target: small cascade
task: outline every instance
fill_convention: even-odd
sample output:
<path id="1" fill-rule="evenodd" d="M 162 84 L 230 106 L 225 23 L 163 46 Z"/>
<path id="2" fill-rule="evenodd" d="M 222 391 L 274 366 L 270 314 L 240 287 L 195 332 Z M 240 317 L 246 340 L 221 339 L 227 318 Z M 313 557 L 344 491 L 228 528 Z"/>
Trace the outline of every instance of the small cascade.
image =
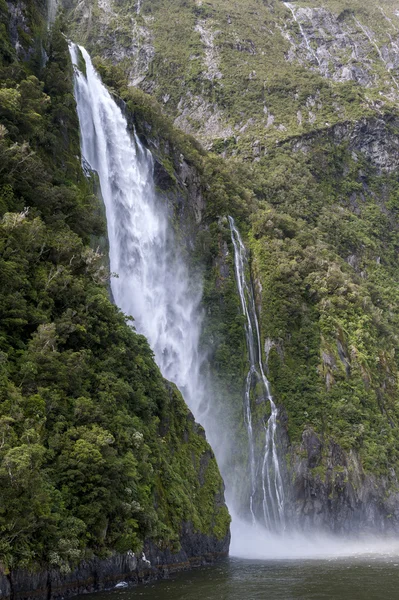
<path id="1" fill-rule="evenodd" d="M 249 508 L 253 524 L 260 523 L 265 525 L 268 530 L 284 530 L 285 523 L 284 489 L 277 447 L 277 423 L 278 411 L 271 394 L 270 385 L 263 369 L 260 334 L 253 289 L 249 273 L 249 266 L 247 256 L 247 252 L 233 218 L 229 216 L 229 222 L 234 250 L 234 257 L 236 280 L 243 314 L 246 320 L 245 329 L 248 353 L 249 369 L 246 379 L 244 398 L 244 416 L 248 434 L 250 473 L 250 487 Z M 261 458 L 257 457 L 256 446 L 254 436 L 251 403 L 251 391 L 258 380 L 261 382 L 266 396 L 270 404 L 271 414 L 264 426 L 265 440 Z M 255 498 L 261 487 L 262 507 L 262 516 L 255 508 Z"/>
<path id="2" fill-rule="evenodd" d="M 397 89 L 399 89 L 399 84 L 397 80 L 391 72 L 391 68 L 388 64 L 383 55 L 378 45 L 364 26 L 360 23 L 358 19 L 354 17 L 354 20 L 358 26 L 362 31 L 372 45 L 374 46 L 381 61 L 384 65 L 388 73 L 391 78 Z"/>
<path id="3" fill-rule="evenodd" d="M 302 25 L 298 19 L 295 12 L 294 7 L 291 2 L 283 2 L 284 5 L 289 9 L 292 14 L 294 20 L 297 24 L 300 30 L 300 32 L 304 41 L 309 52 L 313 57 L 316 61 L 319 66 L 321 66 L 321 63 L 316 53 L 313 49 L 305 32 Z"/>
<path id="4" fill-rule="evenodd" d="M 55 21 L 57 15 L 58 7 L 58 0 L 48 0 L 47 3 L 47 29 L 50 31 Z"/>

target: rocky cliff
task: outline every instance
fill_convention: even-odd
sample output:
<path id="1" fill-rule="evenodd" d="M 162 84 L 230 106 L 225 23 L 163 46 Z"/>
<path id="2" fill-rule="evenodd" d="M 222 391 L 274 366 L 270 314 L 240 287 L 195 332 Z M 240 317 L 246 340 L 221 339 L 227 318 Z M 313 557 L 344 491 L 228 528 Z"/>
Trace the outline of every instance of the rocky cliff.
<path id="1" fill-rule="evenodd" d="M 116 94 L 130 121 L 156 158 L 155 177 L 160 195 L 175 209 L 175 226 L 191 266 L 203 274 L 203 348 L 209 360 L 203 374 L 212 382 L 214 421 L 224 426 L 209 432 L 236 512 L 248 516 L 248 441 L 241 403 L 248 365 L 243 322 L 234 274 L 233 252 L 227 214 L 234 216 L 247 246 L 261 332 L 263 361 L 279 411 L 278 446 L 284 469 L 287 519 L 292 527 L 340 532 L 398 531 L 397 471 L 399 458 L 398 357 L 398 307 L 397 60 L 398 27 L 395 1 L 366 6 L 358 0 L 267 2 L 194 1 L 106 2 L 65 0 L 60 26 L 76 41 L 86 44 L 104 81 Z M 132 562 L 144 552 L 154 566 L 157 562 L 150 548 L 171 548 L 178 563 L 226 550 L 228 520 L 214 459 L 180 399 L 157 374 L 143 339 L 125 337 L 125 327 L 95 287 L 86 292 L 86 277 L 107 280 L 93 255 L 84 253 L 69 229 L 61 231 L 68 247 L 60 245 L 60 236 L 29 227 L 22 209 L 28 205 L 52 228 L 64 223 L 87 243 L 89 234 L 101 235 L 101 224 L 86 218 L 95 213 L 89 184 L 79 174 L 76 117 L 60 41 L 54 38 L 52 51 L 31 53 L 33 35 L 23 25 L 16 26 L 14 6 L 4 21 L 10 32 L 2 48 L 7 91 L 1 90 L 9 139 L 2 137 L 11 175 L 1 188 L 3 210 L 18 214 L 3 221 L 10 259 L 21 241 L 29 251 L 24 260 L 24 278 L 12 287 L 27 289 L 14 314 L 15 297 L 5 303 L 8 341 L 18 325 L 21 338 L 13 347 L 7 373 L 18 410 L 6 404 L 4 430 L 9 432 L 11 418 L 19 423 L 12 445 L 24 449 L 8 457 L 2 478 L 15 471 L 15 486 L 30 472 L 30 484 L 45 500 L 39 522 L 50 525 L 52 548 L 40 537 L 43 556 L 53 556 L 54 571 L 36 563 L 39 589 L 57 590 L 68 580 L 73 590 L 101 586 L 97 563 L 114 578 L 117 570 L 134 579 L 146 576 L 145 564 Z M 137 464 L 128 472 L 136 487 L 121 481 L 122 507 L 114 494 L 105 520 L 92 513 L 76 492 L 76 461 L 86 457 L 89 489 L 104 471 L 118 481 L 126 449 L 132 449 Z M 34 177 L 27 172 L 17 185 L 12 176 L 18 164 L 25 164 L 26 137 L 42 161 L 56 160 L 56 177 L 36 181 L 44 167 L 29 158 Z M 262 450 L 269 407 L 263 394 L 254 388 L 251 399 L 257 450 Z M 37 502 L 20 529 L 18 565 L 32 564 L 31 523 L 37 519 Z M 24 75 L 14 84 L 15 53 L 29 64 L 44 79 L 44 90 Z M 65 471 L 71 480 L 57 479 L 76 521 L 65 520 L 65 501 L 48 489 L 48 476 Z M 42 445 L 44 406 L 58 428 Z M 134 379 L 120 356 L 124 344 L 136 355 Z M 100 398 L 106 414 L 119 416 L 113 430 L 92 407 Z M 3 564 L 12 565 L 14 543 L 10 533 Z M 85 565 L 65 576 L 58 569 L 85 559 Z M 85 380 L 80 374 L 70 382 L 67 375 L 82 364 L 89 370 Z M 202 455 L 208 458 L 209 480 L 202 484 Z M 81 545 L 87 522 L 93 534 L 87 549 Z M 24 589 L 24 571 L 15 572 L 15 589 Z M 65 178 L 78 188 L 78 202 L 73 202 Z M 128 421 L 122 436 L 120 423 L 137 410 L 140 420 Z M 57 294 L 55 306 L 44 304 L 48 289 Z M 32 418 L 39 446 L 31 453 Z M 79 285 L 66 297 L 72 278 L 80 276 Z M 151 457 L 151 473 L 142 468 L 147 451 Z M 30 401 L 22 412 L 19 386 Z M 79 297 L 69 312 L 64 298 Z M 18 86 L 22 86 L 28 100 L 21 104 Z M 116 382 L 109 372 L 122 363 Z M 20 378 L 17 374 L 20 362 L 29 358 Z M 120 523 L 115 516 L 121 512 L 129 520 Z M 2 578 L 6 595 L 11 577 Z M 34 285 L 28 286 L 30 271 L 35 273 Z M 96 318 L 87 323 L 88 306 Z M 163 479 L 152 475 L 167 467 Z M 90 471 L 93 455 L 99 471 Z M 121 397 L 123 414 L 115 411 Z M 109 373 L 106 383 L 97 372 Z M 110 325 L 98 331 L 96 322 Z M 89 427 L 95 415 L 97 429 Z M 110 332 L 120 331 L 122 341 Z M 184 481 L 176 475 L 189 472 Z"/>
<path id="2" fill-rule="evenodd" d="M 47 5 L 36 1 L 0 4 L 0 97 L 0 219 L 1 337 L 0 430 L 0 597 L 23 598 L 35 595 L 48 598 L 108 586 L 125 577 L 133 581 L 162 575 L 163 571 L 206 562 L 229 551 L 229 516 L 224 500 L 224 488 L 215 459 L 201 427 L 195 423 L 177 388 L 162 378 L 146 339 L 138 335 L 108 297 L 109 276 L 103 256 L 94 241 L 105 238 L 103 212 L 94 194 L 95 182 L 83 172 L 80 159 L 78 126 L 67 43 L 57 23 L 49 33 Z"/>
<path id="3" fill-rule="evenodd" d="M 397 501 L 398 420 L 397 403 L 397 167 L 397 46 L 399 5 L 388 1 L 370 5 L 355 1 L 301 2 L 284 3 L 277 0 L 263 3 L 177 2 L 139 3 L 133 10 L 122 3 L 65 5 L 72 22 L 71 33 L 98 54 L 97 65 L 111 84 L 128 100 L 137 128 L 160 160 L 157 169 L 158 184 L 178 207 L 178 226 L 185 232 L 188 250 L 202 262 L 205 276 L 204 305 L 206 312 L 204 339 L 210 358 L 210 369 L 217 391 L 217 407 L 236 443 L 222 454 L 222 468 L 229 488 L 239 472 L 246 481 L 247 450 L 246 434 L 240 414 L 246 353 L 239 302 L 236 296 L 231 242 L 226 217 L 229 212 L 238 219 L 251 253 L 252 274 L 262 332 L 265 364 L 280 411 L 280 453 L 285 459 L 289 518 L 296 527 L 321 527 L 333 531 L 398 530 Z M 260 445 L 264 421 L 268 416 L 267 404 L 255 394 L 253 404 Z M 178 129 L 185 130 L 219 155 L 209 155 Z M 246 490 L 235 491 L 245 504 Z M 167 26 L 175 18 L 178 27 Z"/>
<path id="4" fill-rule="evenodd" d="M 84 1 L 78 3 L 68 0 L 65 4 L 71 24 L 71 33 L 95 52 L 123 68 L 131 85 L 137 85 L 157 99 L 178 127 L 194 135 L 205 144 L 218 150 L 224 145 L 225 153 L 247 157 L 256 142 L 268 147 L 292 134 L 301 134 L 348 119 L 356 119 L 363 113 L 378 113 L 395 104 L 398 94 L 397 80 L 399 23 L 395 3 L 384 0 L 376 4 L 342 0 L 293 2 L 271 0 L 261 3 L 250 0 L 234 4 L 225 0 L 180 2 L 176 0 L 131 3 Z"/>
<path id="5" fill-rule="evenodd" d="M 118 587 L 122 587 L 151 581 L 167 577 L 174 572 L 212 563 L 216 560 L 227 555 L 229 544 L 229 536 L 221 541 L 195 532 L 191 523 L 183 523 L 181 533 L 181 547 L 180 551 L 162 550 L 149 541 L 144 544 L 143 551 L 137 554 L 131 551 L 124 554 L 115 554 L 105 559 L 96 558 L 80 562 L 67 571 L 51 569 L 37 571 L 18 569 L 6 574 L 0 574 L 0 597 L 5 600 L 12 600 L 38 598 L 43 600 L 65 598 L 80 594 Z"/>

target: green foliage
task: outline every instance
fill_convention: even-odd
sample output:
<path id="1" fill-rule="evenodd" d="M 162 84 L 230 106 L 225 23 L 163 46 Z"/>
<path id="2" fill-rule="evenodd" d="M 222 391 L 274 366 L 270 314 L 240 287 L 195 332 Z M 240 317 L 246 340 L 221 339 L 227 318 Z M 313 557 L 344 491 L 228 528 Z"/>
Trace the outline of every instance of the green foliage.
<path id="1" fill-rule="evenodd" d="M 268 364 L 275 399 L 287 410 L 289 434 L 294 445 L 300 441 L 304 429 L 310 426 L 326 439 L 332 437 L 346 450 L 357 449 L 365 468 L 375 473 L 386 473 L 398 458 L 397 365 L 397 207 L 398 189 L 394 176 L 381 176 L 362 155 L 353 156 L 343 141 L 342 145 L 331 139 L 330 126 L 338 120 L 363 118 L 371 115 L 362 91 L 351 82 L 335 86 L 304 68 L 277 60 L 284 44 L 275 37 L 266 41 L 271 46 L 263 65 L 257 65 L 257 75 L 268 65 L 269 73 L 248 81 L 246 62 L 259 60 L 246 52 L 232 50 L 224 24 L 216 40 L 224 76 L 222 90 L 216 81 L 212 93 L 226 115 L 250 123 L 237 144 L 236 136 L 215 143 L 213 150 L 250 157 L 255 136 L 263 137 L 257 162 L 250 164 L 224 160 L 204 152 L 189 138 L 174 128 L 155 100 L 137 89 L 128 87 L 123 69 L 98 58 L 96 63 L 103 75 L 127 103 L 140 134 L 153 142 L 155 152 L 173 181 L 181 153 L 199 175 L 207 205 L 201 230 L 197 236 L 197 260 L 205 265 L 204 305 L 205 309 L 204 341 L 215 386 L 215 397 L 231 430 L 235 431 L 241 455 L 245 457 L 245 433 L 242 426 L 242 392 L 247 363 L 241 311 L 237 297 L 228 227 L 221 217 L 231 213 L 240 221 L 241 231 L 246 234 L 251 248 L 253 277 L 261 283 L 262 293 L 259 297 L 262 337 L 274 341 Z M 299 134 L 296 114 L 310 98 L 316 102 L 325 133 L 320 132 L 319 125 L 306 124 L 305 152 L 292 151 L 292 143 L 282 144 L 281 140 Z M 165 30 L 166 42 L 156 28 L 156 44 L 163 44 L 154 74 L 165 92 L 164 83 L 188 78 L 178 66 L 166 74 L 171 31 Z M 269 112 L 290 125 L 286 130 L 259 132 L 263 122 L 258 110 L 266 103 Z M 260 403 L 255 390 L 253 401 L 256 426 L 260 430 L 267 415 L 266 403 Z M 216 2 L 206 7 L 208 17 L 215 20 L 222 3 Z M 181 20 L 183 29 L 192 23 L 186 12 L 193 8 L 185 3 Z M 228 12 L 234 21 L 234 13 L 247 8 L 229 5 Z M 150 6 L 154 19 L 163 4 Z M 240 27 L 247 28 L 251 17 L 246 15 Z M 330 112 L 337 103 L 342 108 L 335 115 Z M 254 39 L 254 31 L 244 39 Z M 172 52 L 181 52 L 177 44 Z M 385 448 L 378 456 L 376 448 Z M 276 148 L 275 135 L 281 142 Z"/>
<path id="2" fill-rule="evenodd" d="M 5 57 L 0 67 L 3 84 L 0 91 L 0 370 L 0 561 L 4 570 L 48 564 L 66 571 L 84 557 L 109 555 L 113 551 L 140 550 L 145 539 L 151 538 L 161 546 L 178 549 L 182 525 L 191 521 L 195 530 L 221 538 L 228 532 L 229 518 L 223 505 L 222 482 L 214 459 L 202 432 L 194 422 L 179 392 L 162 378 L 145 338 L 137 334 L 107 296 L 109 277 L 100 253 L 89 246 L 90 240 L 104 235 L 104 221 L 90 181 L 85 179 L 80 168 L 78 126 L 72 90 L 72 74 L 66 41 L 56 26 L 49 42 L 47 64 L 43 69 Z"/>
<path id="3" fill-rule="evenodd" d="M 159 102 L 163 112 L 178 120 L 180 125 L 218 152 L 249 159 L 254 158 L 254 141 L 261 155 L 272 150 L 278 142 L 299 136 L 325 130 L 338 123 L 356 120 L 396 108 L 393 100 L 395 68 L 386 65 L 356 21 L 369 28 L 370 35 L 389 65 L 392 59 L 387 57 L 393 52 L 391 36 L 395 35 L 395 14 L 391 0 L 383 0 L 377 5 L 354 0 L 349 9 L 345 0 L 326 0 L 322 7 L 351 35 L 370 74 L 370 84 L 364 87 L 352 81 L 340 81 L 341 66 L 357 67 L 350 48 L 335 49 L 336 69 L 325 63 L 320 70 L 303 50 L 302 34 L 289 9 L 279 0 L 233 2 L 229 0 L 215 0 L 200 4 L 194 0 L 159 0 L 143 3 L 138 15 L 131 0 L 110 0 L 111 10 L 106 10 L 99 2 L 65 2 L 71 23 L 69 29 L 72 38 L 83 43 L 95 54 L 111 60 L 131 83 L 150 93 Z M 313 45 L 318 39 L 329 47 L 328 35 L 335 35 L 327 27 L 320 39 L 315 21 Z M 315 0 L 302 0 L 294 4 L 298 7 L 321 8 Z"/>
<path id="4" fill-rule="evenodd" d="M 357 449 L 366 470 L 385 475 L 399 458 L 397 383 L 399 366 L 397 357 L 398 335 L 397 232 L 398 228 L 396 206 L 397 185 L 395 177 L 377 173 L 367 161 L 354 160 L 343 144 L 340 148 L 326 139 L 314 142 L 306 155 L 291 155 L 282 147 L 258 165 L 260 194 L 267 198 L 251 216 L 250 244 L 253 251 L 253 268 L 262 285 L 261 327 L 263 336 L 278 343 L 270 352 L 269 369 L 274 395 L 287 411 L 289 432 L 292 442 L 299 442 L 304 429 L 310 425 L 324 439 L 333 438 L 346 450 Z M 282 354 L 277 352 L 277 345 L 283 350 Z"/>

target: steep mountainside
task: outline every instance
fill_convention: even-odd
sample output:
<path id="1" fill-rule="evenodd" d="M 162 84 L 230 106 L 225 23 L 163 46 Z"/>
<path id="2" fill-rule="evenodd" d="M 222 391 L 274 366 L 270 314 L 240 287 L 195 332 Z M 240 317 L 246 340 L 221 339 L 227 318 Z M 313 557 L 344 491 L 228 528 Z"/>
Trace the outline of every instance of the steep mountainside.
<path id="1" fill-rule="evenodd" d="M 280 411 L 280 451 L 286 460 L 287 517 L 297 524 L 321 526 L 334 531 L 399 528 L 397 465 L 399 460 L 398 347 L 398 70 L 399 2 L 320 1 L 204 2 L 167 0 L 144 2 L 65 2 L 71 35 L 98 55 L 96 63 L 109 85 L 118 91 L 131 109 L 138 129 L 158 156 L 161 165 L 160 186 L 168 189 L 169 197 L 185 195 L 198 213 L 196 225 L 189 224 L 178 202 L 179 226 L 205 266 L 204 304 L 206 311 L 204 343 L 210 353 L 219 416 L 225 418 L 227 436 L 235 440 L 221 461 L 228 489 L 239 479 L 243 488 L 237 510 L 243 512 L 248 487 L 246 433 L 242 416 L 242 396 L 247 361 L 242 317 L 234 280 L 233 253 L 226 215 L 234 214 L 247 238 L 261 327 L 263 358 Z M 255 426 L 260 447 L 269 405 L 254 390 L 252 400 Z M 205 153 L 171 126 L 169 119 L 227 160 Z M 137 86 L 153 97 L 142 95 Z"/>
<path id="2" fill-rule="evenodd" d="M 1 236 L 0 545 L 0 597 L 28 596 L 33 586 L 47 599 L 63 589 L 93 589 L 122 575 L 142 580 L 158 566 L 201 560 L 227 551 L 229 519 L 223 496 L 223 484 L 212 452 L 176 388 L 161 377 L 146 340 L 131 329 L 109 298 L 107 262 L 95 248 L 107 245 L 96 174 L 81 171 L 77 117 L 65 34 L 88 48 L 97 70 L 155 160 L 154 176 L 158 194 L 173 210 L 176 237 L 191 268 L 203 276 L 203 375 L 209 383 L 211 419 L 207 435 L 217 456 L 233 511 L 248 521 L 250 509 L 262 515 L 262 496 L 252 491 L 247 416 L 242 408 L 248 372 L 247 323 L 238 295 L 229 215 L 233 216 L 248 249 L 245 276 L 253 287 L 261 344 L 261 361 L 278 408 L 276 440 L 283 481 L 285 521 L 289 527 L 340 532 L 399 531 L 399 332 L 399 181 L 399 0 L 364 3 L 359 0 L 243 0 L 64 0 L 56 20 L 57 1 L 0 1 L 0 229 Z M 264 389 L 254 376 L 246 400 L 250 409 L 258 476 L 264 475 L 263 455 L 271 406 Z"/>
<path id="3" fill-rule="evenodd" d="M 87 180 L 80 165 L 79 130 L 73 91 L 72 72 L 66 40 L 56 25 L 50 36 L 47 31 L 45 3 L 33 2 L 0 3 L 0 281 L 0 373 L 0 597 L 20 597 L 33 591 L 48 598 L 64 590 L 89 589 L 125 576 L 135 579 L 151 576 L 172 563 L 200 562 L 227 552 L 229 541 L 229 518 L 223 495 L 223 485 L 215 460 L 201 427 L 195 423 L 177 388 L 162 378 L 146 340 L 132 329 L 108 297 L 109 274 L 97 246 L 104 234 L 103 210 L 93 192 L 93 178 Z"/>
<path id="4" fill-rule="evenodd" d="M 357 0 L 291 2 L 246 0 L 242 2 L 229 0 L 195 1 L 166 0 L 127 2 L 87 0 L 77 3 L 67 0 L 65 4 L 73 21 L 72 34 L 99 54 L 124 68 L 130 83 L 155 96 L 177 125 L 219 151 L 242 156 L 260 156 L 278 141 L 318 129 L 328 128 L 339 122 L 384 112 L 394 105 L 399 93 L 396 75 L 399 64 L 399 20 L 396 3 L 386 0 L 376 3 Z"/>

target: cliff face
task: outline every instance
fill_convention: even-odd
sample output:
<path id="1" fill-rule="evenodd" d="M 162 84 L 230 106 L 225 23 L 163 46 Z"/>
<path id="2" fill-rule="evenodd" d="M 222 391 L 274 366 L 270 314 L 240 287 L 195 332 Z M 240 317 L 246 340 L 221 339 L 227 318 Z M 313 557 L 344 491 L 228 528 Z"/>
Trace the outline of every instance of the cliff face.
<path id="1" fill-rule="evenodd" d="M 211 563 L 219 558 L 227 555 L 229 546 L 229 537 L 219 540 L 194 531 L 191 523 L 182 523 L 181 536 L 181 548 L 178 552 L 159 548 L 152 542 L 145 542 L 143 549 L 139 554 L 129 551 L 124 554 L 116 554 L 105 559 L 93 558 L 72 566 L 68 572 L 52 569 L 37 571 L 18 569 L 12 571 L 7 575 L 0 574 L 0 597 L 4 600 L 12 600 L 38 598 L 43 600 L 65 598 L 80 594 L 113 588 L 117 585 L 136 584 L 147 582 L 166 577 L 177 571 Z"/>
<path id="2" fill-rule="evenodd" d="M 150 65 L 134 83 L 152 95 L 147 97 L 132 87 L 131 69 L 139 64 L 126 53 L 121 60 L 99 41 L 84 14 L 69 3 L 73 33 L 101 56 L 96 64 L 128 101 L 138 129 L 159 159 L 156 175 L 167 199 L 175 205 L 188 251 L 201 261 L 204 269 L 204 339 L 216 392 L 217 415 L 223 416 L 235 443 L 230 445 L 226 435 L 222 467 L 229 488 L 239 471 L 242 489 L 234 491 L 244 504 L 248 489 L 246 433 L 241 414 L 243 382 L 246 371 L 246 350 L 239 302 L 236 294 L 230 235 L 225 217 L 229 212 L 237 218 L 251 252 L 252 274 L 263 338 L 264 362 L 280 412 L 280 452 L 285 462 L 289 518 L 295 526 L 324 528 L 331 531 L 398 530 L 397 499 L 398 429 L 397 392 L 398 371 L 397 238 L 397 45 L 399 5 L 386 2 L 366 7 L 359 2 L 329 1 L 320 6 L 313 2 L 222 3 L 215 0 L 212 4 L 167 2 L 141 4 L 138 13 L 129 12 L 130 23 L 139 21 L 146 27 L 153 51 L 146 53 Z M 255 427 L 261 437 L 268 408 L 261 396 L 252 398 Z M 209 155 L 171 125 L 170 119 L 220 155 Z M 179 10 L 179 26 L 173 30 L 159 24 Z M 111 42 L 122 45 L 124 37 L 108 29 Z M 108 8 L 124 22 L 120 7 L 110 3 Z M 107 28 L 100 6 L 98 20 Z"/>
<path id="3" fill-rule="evenodd" d="M 219 150 L 224 142 L 227 154 L 249 157 L 255 141 L 267 147 L 292 134 L 301 134 L 348 119 L 358 118 L 360 113 L 375 113 L 390 107 L 398 98 L 398 81 L 395 75 L 399 60 L 398 47 L 399 24 L 395 4 L 386 0 L 376 3 L 351 2 L 330 0 L 321 5 L 313 0 L 292 3 L 275 0 L 260 3 L 252 0 L 234 4 L 225 0 L 215 0 L 211 2 L 168 0 L 153 2 L 76 2 L 69 0 L 65 5 L 72 23 L 71 32 L 94 52 L 123 67 L 131 85 L 138 85 L 157 99 L 178 127 L 194 135 L 206 145 Z"/>
<path id="4" fill-rule="evenodd" d="M 215 420 L 224 428 L 210 433 L 228 488 L 234 491 L 237 512 L 248 512 L 248 442 L 241 406 L 247 362 L 243 322 L 234 274 L 233 251 L 226 214 L 234 215 L 248 247 L 262 339 L 263 360 L 279 410 L 279 449 L 284 468 L 288 518 L 293 526 L 340 531 L 398 531 L 397 465 L 399 460 L 398 357 L 398 207 L 397 168 L 396 7 L 390 1 L 372 7 L 332 0 L 319 7 L 314 2 L 212 3 L 166 1 L 132 4 L 108 2 L 65 2 L 69 35 L 89 47 L 104 81 L 116 92 L 129 118 L 156 158 L 155 177 L 159 191 L 175 211 L 175 225 L 192 268 L 203 271 L 204 345 L 208 358 L 207 375 L 213 384 Z M 147 576 L 140 552 L 153 564 L 199 560 L 228 548 L 228 519 L 215 461 L 201 433 L 192 422 L 179 395 L 161 379 L 143 339 L 130 332 L 97 286 L 108 282 L 95 257 L 87 252 L 69 231 L 83 239 L 103 234 L 102 224 L 86 217 L 96 213 L 90 187 L 80 172 L 76 117 L 71 92 L 71 72 L 65 79 L 66 49 L 56 37 L 43 73 L 43 52 L 35 53 L 23 26 L 9 34 L 2 49 L 7 92 L 1 90 L 9 139 L 1 138 L 10 167 L 0 193 L 3 209 L 17 214 L 2 221 L 11 259 L 20 240 L 29 251 L 23 262 L 24 282 L 15 280 L 15 288 L 27 290 L 14 314 L 15 297 L 5 303 L 10 362 L 6 369 L 15 403 L 5 405 L 4 431 L 19 422 L 6 453 L 11 451 L 0 477 L 14 477 L 17 487 L 30 472 L 29 489 L 39 490 L 41 503 L 28 503 L 27 523 L 22 523 L 18 559 L 21 567 L 32 562 L 31 522 L 49 526 L 50 536 L 40 542 L 45 565 L 52 559 L 55 571 L 37 565 L 39 589 L 88 589 L 100 584 L 109 567 L 113 582 L 120 572 L 134 579 Z M 87 462 L 87 486 L 93 491 L 103 473 L 111 474 L 94 515 L 76 491 L 76 460 Z M 261 448 L 270 407 L 256 391 L 251 398 L 257 444 Z M 13 175 L 26 150 L 26 138 L 42 160 L 17 184 Z M 17 83 L 8 83 L 22 43 L 29 70 Z M 45 235 L 22 212 L 28 204 L 45 223 Z M 49 159 L 57 164 L 56 176 L 37 179 Z M 22 81 L 33 72 L 45 81 L 44 90 Z M 88 562 L 68 576 L 60 572 L 67 564 L 78 565 L 83 558 Z M 20 103 L 17 85 L 29 90 L 28 102 Z M 24 589 L 24 573 L 15 573 L 15 589 Z M 49 288 L 55 295 L 55 305 L 45 304 Z M 38 446 L 31 452 L 32 422 Z M 82 542 L 86 531 L 94 531 L 87 547 Z M 19 361 L 29 364 L 18 378 Z M 74 514 L 72 523 L 62 511 L 66 508 Z M 6 498 L 8 510 L 20 510 Z M 3 554 L 10 563 L 10 543 Z M 215 152 L 206 152 L 196 137 Z M 46 506 L 59 506 L 56 516 Z M 104 415 L 93 410 L 99 401 Z M 59 500 L 59 486 L 68 496 Z M 6 596 L 10 578 L 3 578 Z M 7 12 L 6 27 L 14 22 Z"/>
<path id="5" fill-rule="evenodd" d="M 109 275 L 100 252 L 89 243 L 104 238 L 104 220 L 94 192 L 95 181 L 86 178 L 81 167 L 78 126 L 67 43 L 56 24 L 50 34 L 47 29 L 47 6 L 34 2 L 0 3 L 0 99 L 0 266 L 1 292 L 0 459 L 0 597 L 24 598 L 34 594 L 47 598 L 108 586 L 125 577 L 135 581 L 162 575 L 164 569 L 200 564 L 227 553 L 229 544 L 229 516 L 224 500 L 224 486 L 203 429 L 195 423 L 177 388 L 162 378 L 146 340 L 135 332 L 108 298 Z"/>
<path id="6" fill-rule="evenodd" d="M 396 472 L 392 468 L 385 476 L 379 477 L 365 472 L 356 452 L 352 451 L 346 452 L 332 440 L 325 442 L 311 430 L 305 430 L 300 447 L 292 455 L 293 490 L 294 508 L 291 518 L 300 522 L 307 529 L 323 530 L 341 534 L 382 534 L 395 535 L 399 529 L 399 500 Z"/>

